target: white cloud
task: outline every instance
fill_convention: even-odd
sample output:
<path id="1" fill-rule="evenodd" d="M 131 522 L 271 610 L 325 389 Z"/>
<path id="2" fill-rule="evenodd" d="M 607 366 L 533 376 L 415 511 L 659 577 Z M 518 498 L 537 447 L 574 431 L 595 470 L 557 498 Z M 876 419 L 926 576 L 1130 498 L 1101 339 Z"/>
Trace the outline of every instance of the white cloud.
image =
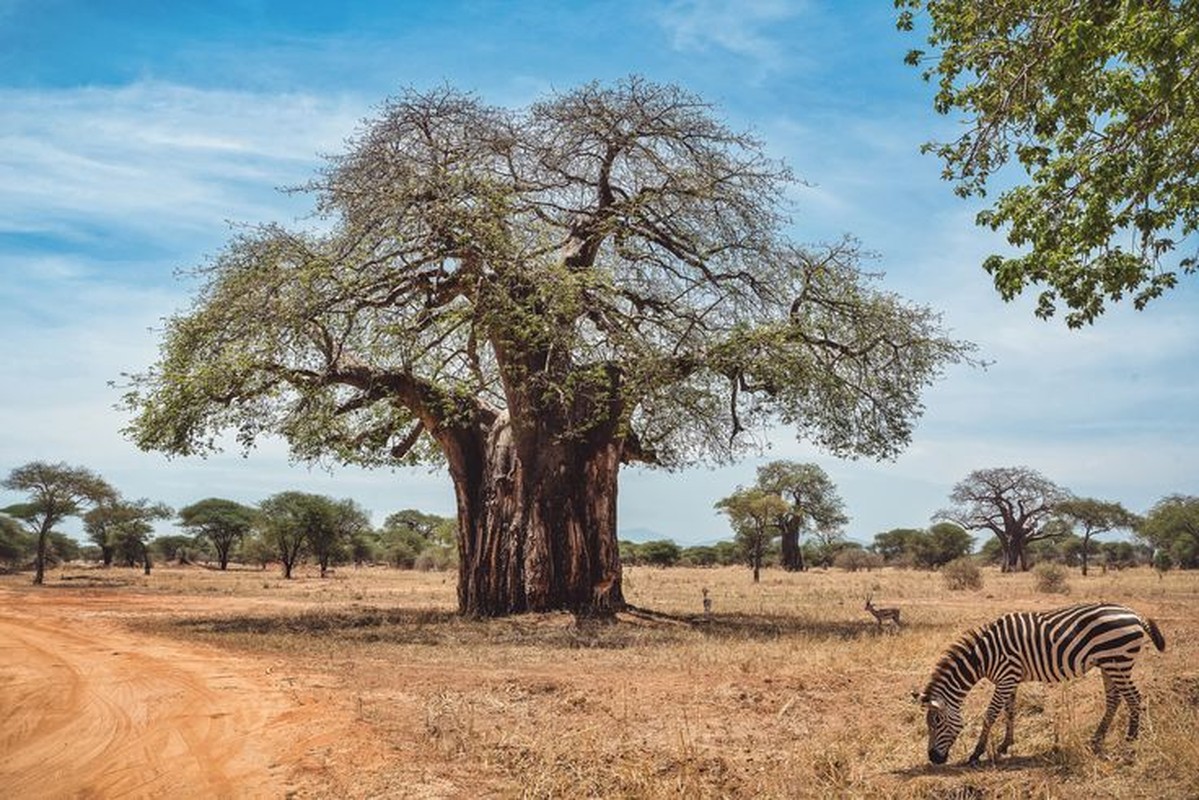
<path id="1" fill-rule="evenodd" d="M 0 139 L 0 218 L 6 231 L 81 237 L 103 224 L 157 238 L 217 229 L 224 220 L 257 221 L 276 217 L 281 209 L 302 208 L 298 201 L 277 194 L 276 187 L 305 181 L 320 163 L 319 153 L 337 151 L 366 105 L 348 96 L 267 95 L 230 91 L 207 91 L 160 83 L 141 83 L 123 87 L 50 91 L 0 90 L 0 103 L 5 107 L 5 130 Z"/>
<path id="2" fill-rule="evenodd" d="M 705 51 L 712 48 L 718 48 L 757 62 L 765 69 L 774 69 L 789 55 L 788 50 L 771 32 L 772 27 L 801 13 L 808 4 L 787 0 L 677 0 L 658 13 L 658 20 L 670 35 L 674 48 L 684 51 Z"/>

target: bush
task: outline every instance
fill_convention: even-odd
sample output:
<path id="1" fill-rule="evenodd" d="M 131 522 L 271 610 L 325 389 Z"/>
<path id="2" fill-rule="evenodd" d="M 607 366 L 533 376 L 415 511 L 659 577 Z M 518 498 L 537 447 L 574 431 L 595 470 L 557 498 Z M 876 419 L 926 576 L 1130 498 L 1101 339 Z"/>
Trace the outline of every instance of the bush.
<path id="1" fill-rule="evenodd" d="M 1067 594 L 1070 590 L 1068 583 L 1066 570 L 1060 565 L 1053 563 L 1041 563 L 1034 568 L 1035 582 L 1037 590 L 1043 593 Z"/>
<path id="2" fill-rule="evenodd" d="M 884 564 L 884 558 L 879 554 L 855 548 L 847 548 L 837 553 L 833 560 L 833 566 L 851 572 L 862 570 L 869 571 L 873 569 L 881 568 Z"/>
<path id="3" fill-rule="evenodd" d="M 944 565 L 941 570 L 942 575 L 948 589 L 955 591 L 970 590 L 980 590 L 984 584 L 981 572 L 974 559 L 968 556 L 962 556 L 951 561 Z"/>

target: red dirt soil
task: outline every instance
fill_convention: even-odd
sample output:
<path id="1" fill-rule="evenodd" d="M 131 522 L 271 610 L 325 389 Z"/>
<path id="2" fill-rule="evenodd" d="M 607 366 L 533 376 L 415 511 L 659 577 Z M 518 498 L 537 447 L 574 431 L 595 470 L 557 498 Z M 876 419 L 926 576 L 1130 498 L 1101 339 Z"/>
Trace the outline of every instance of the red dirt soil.
<path id="1" fill-rule="evenodd" d="M 230 609 L 222 598 L 151 598 L 134 594 L 85 591 L 16 591 L 0 588 L 0 794 L 8 798 L 151 797 L 175 798 L 270 797 L 340 794 L 340 777 L 331 766 L 352 749 L 354 764 L 378 757 L 362 729 L 313 676 L 282 675 L 271 661 L 131 632 L 118 621 L 139 605 L 156 610 L 211 612 Z"/>

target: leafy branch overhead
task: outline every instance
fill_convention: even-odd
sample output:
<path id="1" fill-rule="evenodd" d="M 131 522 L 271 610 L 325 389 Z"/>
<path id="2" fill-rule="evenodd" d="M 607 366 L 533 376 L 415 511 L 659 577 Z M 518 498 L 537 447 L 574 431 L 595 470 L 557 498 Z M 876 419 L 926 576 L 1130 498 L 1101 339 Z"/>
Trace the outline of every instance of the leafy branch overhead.
<path id="1" fill-rule="evenodd" d="M 989 183 L 1005 186 L 992 206 L 978 214 L 978 223 L 994 230 L 1006 229 L 1008 241 L 1024 252 L 1017 256 L 992 255 L 984 265 L 1002 296 L 1009 301 L 1030 286 L 1040 287 L 1037 315 L 1050 318 L 1062 303 L 1071 328 L 1092 322 L 1110 303 L 1129 297 L 1138 310 L 1199 268 L 1199 153 L 1194 144 L 1199 138 L 1199 4 L 1195 0 L 1110 2 L 1103 0 L 895 0 L 900 30 L 925 29 L 929 50 L 913 49 L 905 59 L 937 86 L 933 107 L 941 114 L 961 114 L 965 131 L 954 140 L 925 145 L 944 162 L 943 177 L 955 183 L 958 194 L 983 196 Z M 1025 176 L 1012 182 L 1003 169 L 1014 162 Z"/>

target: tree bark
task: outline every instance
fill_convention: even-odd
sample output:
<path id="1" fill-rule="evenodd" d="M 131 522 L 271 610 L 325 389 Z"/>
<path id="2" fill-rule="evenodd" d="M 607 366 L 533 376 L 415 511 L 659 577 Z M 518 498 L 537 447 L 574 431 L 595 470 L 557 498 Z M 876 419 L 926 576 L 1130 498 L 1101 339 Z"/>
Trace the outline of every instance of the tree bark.
<path id="1" fill-rule="evenodd" d="M 537 446 L 520 446 L 507 412 L 471 426 L 436 433 L 448 459 L 458 507 L 459 537 L 459 612 L 467 616 L 494 617 L 518 613 L 565 610 L 578 614 L 609 614 L 623 605 L 616 527 L 617 482 L 622 441 L 599 430 L 566 442 L 553 441 Z"/>
<path id="2" fill-rule="evenodd" d="M 800 543 L 799 529 L 786 524 L 782 529 L 781 538 L 781 566 L 788 571 L 802 571 L 806 569 Z"/>
<path id="3" fill-rule="evenodd" d="M 48 540 L 48 531 L 42 528 L 38 535 L 35 562 L 35 573 L 33 581 L 33 585 L 42 585 L 44 581 L 45 562 Z"/>

